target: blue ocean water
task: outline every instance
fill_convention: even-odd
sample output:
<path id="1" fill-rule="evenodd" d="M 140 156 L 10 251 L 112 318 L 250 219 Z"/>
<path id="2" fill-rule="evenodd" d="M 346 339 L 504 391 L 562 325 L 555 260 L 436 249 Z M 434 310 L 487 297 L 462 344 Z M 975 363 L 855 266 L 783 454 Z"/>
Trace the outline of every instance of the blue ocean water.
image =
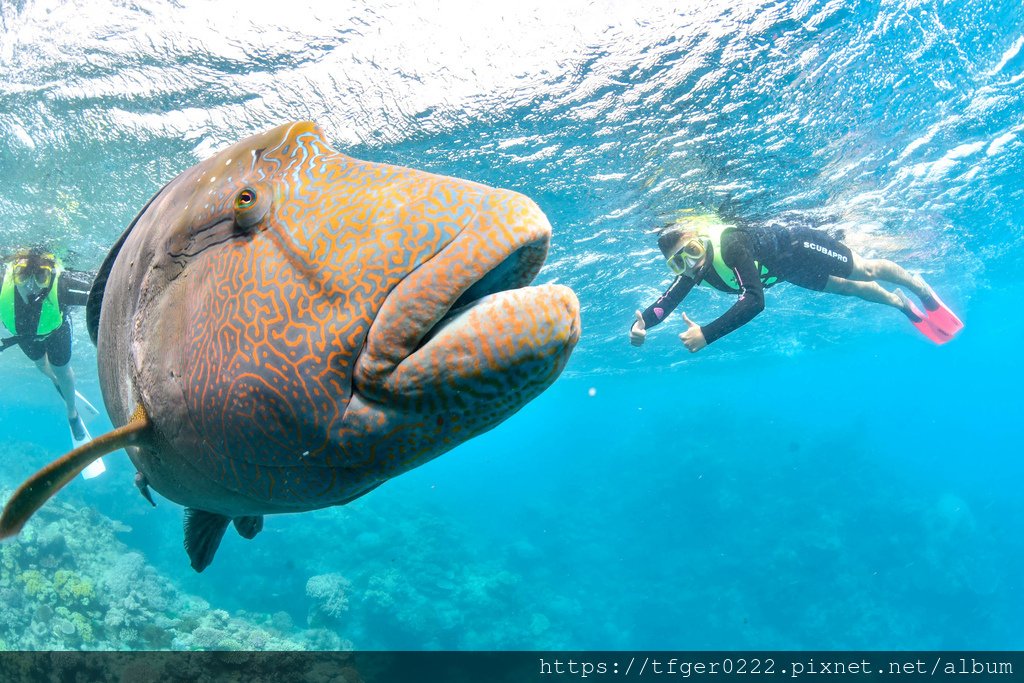
<path id="1" fill-rule="evenodd" d="M 421 168 L 525 192 L 542 206 L 555 228 L 549 260 L 537 281 L 571 285 L 582 306 L 583 336 L 566 372 L 549 390 L 495 430 L 341 508 L 267 519 L 266 531 L 250 542 L 229 533 L 212 567 L 194 574 L 181 547 L 181 509 L 162 498 L 154 510 L 137 493 L 127 457 L 107 456 L 108 473 L 94 481 L 77 480 L 58 495 L 83 533 L 103 529 L 90 556 L 73 554 L 76 572 L 97 578 L 89 601 L 63 605 L 61 589 L 30 588 L 59 567 L 26 550 L 6 567 L 3 648 L 259 647 L 263 641 L 227 639 L 228 619 L 248 620 L 299 646 L 373 649 L 714 648 L 1021 648 L 1024 503 L 1019 495 L 1024 323 L 1016 313 L 1022 249 L 1023 12 L 1018 2 L 861 2 L 642 3 L 576 2 L 555 8 L 540 2 L 465 12 L 459 3 L 368 3 L 336 10 L 311 1 L 268 23 L 247 3 L 149 2 L 24 2 L 1 2 L 0 69 L 0 238 L 5 251 L 32 240 L 54 244 L 75 268 L 94 269 L 138 209 L 168 179 L 228 143 L 286 120 L 311 117 L 351 156 Z M 651 232 L 679 208 L 727 205 L 746 219 L 808 220 L 844 229 L 854 250 L 898 261 L 926 278 L 968 324 L 952 344 L 932 346 L 893 310 L 780 285 L 768 291 L 766 311 L 745 327 L 692 356 L 677 341 L 683 322 L 673 315 L 637 350 L 626 339 L 634 311 L 651 303 L 670 281 Z M 0 487 L 9 488 L 69 448 L 59 401 L 27 360 L 14 349 L 0 356 L 5 391 L 0 403 Z M 100 400 L 94 353 L 78 311 L 73 361 L 84 394 Z M 732 302 L 720 294 L 698 291 L 683 306 L 692 319 L 708 323 Z M 102 572 L 127 568 L 175 591 L 173 598 L 126 589 Z M 130 616 L 157 613 L 170 637 L 144 632 Z M 75 637 L 40 625 L 55 614 L 75 625 Z"/>

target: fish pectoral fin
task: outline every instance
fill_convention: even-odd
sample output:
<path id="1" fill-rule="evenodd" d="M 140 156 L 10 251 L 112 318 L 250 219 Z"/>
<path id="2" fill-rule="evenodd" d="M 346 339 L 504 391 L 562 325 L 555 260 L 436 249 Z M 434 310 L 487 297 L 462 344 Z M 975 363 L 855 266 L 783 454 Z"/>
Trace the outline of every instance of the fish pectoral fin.
<path id="1" fill-rule="evenodd" d="M 128 446 L 136 445 L 145 440 L 151 427 L 151 423 L 144 409 L 139 405 L 128 424 L 94 439 L 73 450 L 40 470 L 23 483 L 7 502 L 0 517 L 0 540 L 18 534 L 30 517 L 61 489 L 98 458 Z"/>
<path id="2" fill-rule="evenodd" d="M 239 535 L 248 540 L 252 539 L 263 529 L 264 523 L 264 517 L 261 515 L 255 516 L 239 517 L 233 518 L 234 525 Z"/>
<path id="3" fill-rule="evenodd" d="M 192 567 L 197 572 L 201 572 L 210 565 L 231 520 L 228 516 L 192 508 L 186 508 L 184 520 L 184 545 Z"/>

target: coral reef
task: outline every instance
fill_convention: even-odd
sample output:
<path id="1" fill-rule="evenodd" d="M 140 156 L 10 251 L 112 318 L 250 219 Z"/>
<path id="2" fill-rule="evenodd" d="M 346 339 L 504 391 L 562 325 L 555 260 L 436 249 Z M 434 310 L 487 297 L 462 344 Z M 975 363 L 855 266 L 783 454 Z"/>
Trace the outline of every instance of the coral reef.
<path id="1" fill-rule="evenodd" d="M 572 643 L 565 615 L 583 613 L 582 605 L 548 595 L 544 601 L 562 616 L 537 605 L 537 586 L 529 584 L 513 567 L 522 548 L 501 548 L 482 542 L 443 510 L 424 505 L 422 500 L 393 495 L 386 500 L 386 509 L 362 503 L 309 515 L 301 524 L 282 517 L 274 522 L 284 527 L 288 545 L 278 544 L 272 551 L 289 556 L 291 549 L 318 547 L 320 552 L 306 560 L 310 577 L 305 584 L 306 625 L 342 633 L 360 649 L 381 650 L 408 649 L 528 649 L 540 643 L 556 647 Z M 324 545 L 323 538 L 345 538 L 344 544 Z M 268 582 L 261 592 L 270 592 L 273 586 Z M 454 561 L 453 548 L 458 548 L 458 560 Z"/>
<path id="2" fill-rule="evenodd" d="M 415 502 L 390 499 L 385 512 L 359 505 L 316 513 L 312 519 L 274 518 L 279 542 L 245 544 L 234 557 L 230 548 L 222 551 L 221 563 L 247 562 L 261 570 L 241 573 L 228 591 L 205 574 L 194 588 L 204 590 L 203 598 L 187 593 L 154 567 L 143 553 L 127 547 L 116 535 L 126 528 L 89 508 L 54 499 L 40 510 L 17 538 L 0 546 L 0 639 L 5 649 L 148 650 L 351 650 L 355 645 L 364 649 L 489 649 L 497 646 L 526 648 L 542 643 L 558 646 L 571 642 L 564 620 L 534 608 L 522 611 L 533 589 L 509 568 L 509 557 L 531 552 L 518 546 L 500 551 L 479 543 L 450 519 Z M 469 553 L 469 561 L 451 561 L 453 546 Z M 347 538 L 344 545 L 324 548 L 321 538 Z M 574 613 L 581 609 L 577 603 L 553 603 Z M 302 552 L 319 545 L 322 551 L 306 557 Z M 231 602 L 239 608 L 232 611 L 220 608 Z M 401 563 L 395 564 L 396 549 L 401 549 Z"/>
<path id="3" fill-rule="evenodd" d="M 348 610 L 347 590 L 350 586 L 350 582 L 338 573 L 330 573 L 311 577 L 306 583 L 306 595 L 314 600 L 314 604 L 310 608 L 308 622 L 310 626 L 325 625 L 340 625 L 343 614 Z"/>
<path id="4" fill-rule="evenodd" d="M 279 615 L 248 613 L 232 615 L 180 590 L 154 569 L 141 554 L 129 551 L 115 535 L 118 526 L 89 508 L 52 500 L 28 523 L 18 538 L 0 545 L 0 650 L 261 650 L 352 649 L 350 644 L 332 631 L 321 629 L 294 630 L 290 620 Z M 324 615 L 344 609 L 344 596 L 340 592 L 341 577 L 313 577 L 322 580 Z M 4 500 L 11 494 L 9 490 L 2 492 Z"/>

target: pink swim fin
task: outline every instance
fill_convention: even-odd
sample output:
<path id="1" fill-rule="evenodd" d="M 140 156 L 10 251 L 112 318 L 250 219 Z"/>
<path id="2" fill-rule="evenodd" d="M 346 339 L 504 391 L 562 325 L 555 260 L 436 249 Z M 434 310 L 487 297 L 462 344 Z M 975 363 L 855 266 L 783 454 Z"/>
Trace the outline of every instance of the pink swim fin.
<path id="1" fill-rule="evenodd" d="M 924 301 L 927 313 L 927 319 L 929 323 L 943 334 L 951 338 L 957 334 L 964 326 L 963 322 L 944 304 L 929 286 L 930 297 Z"/>
<path id="2" fill-rule="evenodd" d="M 934 325 L 926 314 L 919 309 L 899 288 L 893 291 L 900 299 L 904 306 L 903 311 L 914 326 L 919 331 L 926 337 L 937 344 L 944 344 L 952 339 L 952 335 L 946 333 Z"/>

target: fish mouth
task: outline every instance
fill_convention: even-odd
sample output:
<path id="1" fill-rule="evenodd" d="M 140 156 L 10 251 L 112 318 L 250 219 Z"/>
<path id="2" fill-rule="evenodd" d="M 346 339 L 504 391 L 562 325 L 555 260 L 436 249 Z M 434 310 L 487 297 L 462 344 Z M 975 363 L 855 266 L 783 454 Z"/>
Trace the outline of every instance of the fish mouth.
<path id="1" fill-rule="evenodd" d="M 438 321 L 425 332 L 414 350 L 414 354 L 428 344 L 444 329 L 460 320 L 477 306 L 492 304 L 499 295 L 529 286 L 544 260 L 548 248 L 547 240 L 537 240 L 529 244 L 522 246 L 499 263 L 479 280 L 471 284 L 448 309 Z"/>
<path id="2" fill-rule="evenodd" d="M 353 391 L 363 399 L 392 406 L 415 404 L 422 412 L 444 409 L 502 387 L 518 395 L 539 382 L 546 387 L 560 371 L 579 336 L 579 310 L 574 293 L 558 285 L 529 286 L 541 268 L 548 251 L 551 227 L 543 213 L 528 198 L 509 191 L 494 191 L 501 196 L 483 207 L 453 241 L 405 277 L 388 295 L 374 319 L 353 376 Z"/>

